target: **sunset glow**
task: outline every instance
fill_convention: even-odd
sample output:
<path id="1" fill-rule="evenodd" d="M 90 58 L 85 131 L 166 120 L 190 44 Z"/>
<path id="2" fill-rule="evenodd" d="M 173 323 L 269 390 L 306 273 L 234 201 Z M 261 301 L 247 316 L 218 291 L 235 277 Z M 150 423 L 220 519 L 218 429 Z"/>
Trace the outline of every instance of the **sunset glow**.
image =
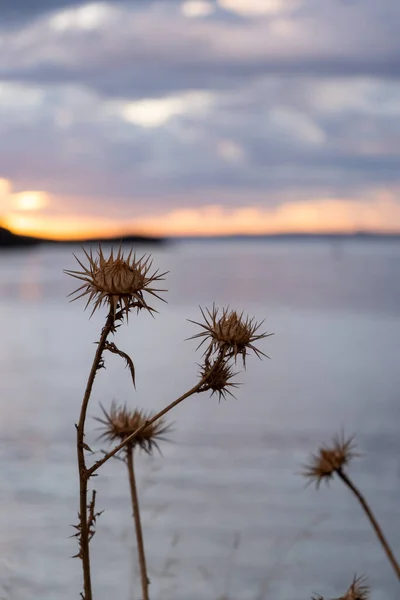
<path id="1" fill-rule="evenodd" d="M 111 237 L 125 235 L 131 232 L 121 225 L 113 223 L 106 219 L 98 219 L 87 216 L 85 219 L 78 219 L 72 215 L 66 216 L 62 218 L 33 214 L 11 213 L 2 219 L 3 226 L 18 234 L 38 237 L 57 240 L 78 240 L 87 238 L 106 237 Z"/>
<path id="2" fill-rule="evenodd" d="M 39 211 L 47 206 L 49 200 L 47 196 L 44 192 L 33 191 L 29 191 L 12 195 L 12 199 L 16 210 L 25 211 Z"/>
<path id="3" fill-rule="evenodd" d="M 59 240 L 122 236 L 132 234 L 179 237 L 184 236 L 205 236 L 242 234 L 253 235 L 289 233 L 323 233 L 338 232 L 351 233 L 359 231 L 398 232 L 400 228 L 400 207 L 396 195 L 381 191 L 364 201 L 353 200 L 348 198 L 316 198 L 310 201 L 284 202 L 275 207 L 267 208 L 259 205 L 231 207 L 215 204 L 175 209 L 150 215 L 143 209 L 140 215 L 126 219 L 121 219 L 98 215 L 82 214 L 78 217 L 68 211 L 69 202 L 65 201 L 65 210 L 54 212 L 50 196 L 42 192 L 24 192 L 12 194 L 10 181 L 2 180 L 0 206 L 3 210 L 1 224 L 15 233 Z"/>

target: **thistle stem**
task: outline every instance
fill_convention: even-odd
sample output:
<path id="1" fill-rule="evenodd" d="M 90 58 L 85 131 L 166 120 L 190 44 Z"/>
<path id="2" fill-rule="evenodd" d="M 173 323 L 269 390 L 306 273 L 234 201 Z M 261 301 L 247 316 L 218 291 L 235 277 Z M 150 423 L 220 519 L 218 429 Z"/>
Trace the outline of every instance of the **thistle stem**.
<path id="1" fill-rule="evenodd" d="M 148 586 L 150 582 L 147 576 L 146 560 L 144 546 L 142 528 L 141 523 L 139 501 L 137 492 L 136 481 L 134 466 L 134 449 L 131 444 L 127 446 L 127 468 L 128 468 L 131 497 L 137 544 L 140 572 L 142 590 L 143 600 L 149 600 Z"/>
<path id="2" fill-rule="evenodd" d="M 364 497 L 348 476 L 341 468 L 336 471 L 338 475 L 349 489 L 350 489 L 359 501 L 367 516 L 393 568 L 396 574 L 398 579 L 400 579 L 400 567 L 384 535 L 378 522 Z"/>
<path id="3" fill-rule="evenodd" d="M 212 374 L 219 366 L 225 358 L 225 353 L 222 351 L 211 370 L 193 387 L 188 391 L 162 409 L 119 444 L 92 465 L 93 466 L 86 470 L 90 478 L 101 466 L 131 442 L 147 427 L 162 417 L 184 400 L 198 392 L 205 391 L 208 389 L 205 385 Z"/>
<path id="4" fill-rule="evenodd" d="M 82 561 L 84 592 L 84 600 L 92 600 L 91 572 L 90 567 L 89 540 L 89 530 L 87 517 L 88 493 L 88 481 L 91 475 L 86 466 L 84 440 L 86 415 L 94 381 L 97 371 L 101 363 L 102 354 L 109 334 L 111 332 L 114 322 L 114 318 L 111 307 L 110 311 L 100 337 L 89 375 L 86 388 L 82 402 L 79 421 L 76 427 L 77 431 L 77 454 L 79 474 L 80 502 L 79 521 L 80 519 L 80 557 Z"/>

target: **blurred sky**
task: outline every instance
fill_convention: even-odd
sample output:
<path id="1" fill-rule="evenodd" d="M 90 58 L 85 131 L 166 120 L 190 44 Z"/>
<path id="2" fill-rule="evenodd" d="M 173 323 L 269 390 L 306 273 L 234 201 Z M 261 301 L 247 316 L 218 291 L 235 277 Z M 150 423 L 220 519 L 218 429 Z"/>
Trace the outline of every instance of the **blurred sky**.
<path id="1" fill-rule="evenodd" d="M 400 0 L 122 0 L 85 4 L 72 0 L 0 0 L 0 222 L 15 231 L 57 237 L 140 232 L 162 234 L 257 233 L 285 231 L 348 231 L 361 230 L 400 231 Z"/>

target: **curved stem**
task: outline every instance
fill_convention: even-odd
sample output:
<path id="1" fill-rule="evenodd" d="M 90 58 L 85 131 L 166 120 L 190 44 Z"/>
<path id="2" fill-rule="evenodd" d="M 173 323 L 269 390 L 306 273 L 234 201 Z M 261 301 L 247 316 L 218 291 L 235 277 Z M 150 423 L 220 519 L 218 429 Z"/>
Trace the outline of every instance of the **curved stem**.
<path id="1" fill-rule="evenodd" d="M 135 437 L 143 431 L 147 427 L 162 417 L 184 400 L 198 392 L 205 391 L 210 388 L 204 387 L 207 381 L 225 358 L 225 353 L 221 352 L 213 367 L 206 376 L 203 377 L 198 384 L 197 384 L 188 391 L 172 402 L 148 420 L 140 427 L 112 450 L 103 456 L 103 458 L 95 462 L 87 471 L 89 478 L 96 471 L 106 462 L 135 439 Z"/>
<path id="2" fill-rule="evenodd" d="M 149 600 L 148 586 L 150 582 L 147 576 L 146 562 L 143 538 L 138 497 L 137 491 L 133 457 L 134 449 L 130 444 L 127 448 L 127 463 L 132 504 L 138 552 L 139 563 L 143 600 Z"/>
<path id="3" fill-rule="evenodd" d="M 399 580 L 400 578 L 400 567 L 384 535 L 379 524 L 374 516 L 372 511 L 364 497 L 345 472 L 338 468 L 337 474 L 358 499 L 372 525 L 379 540 Z"/>
<path id="4" fill-rule="evenodd" d="M 79 422 L 76 426 L 77 432 L 77 452 L 79 475 L 80 499 L 79 523 L 80 539 L 80 551 L 79 555 L 82 560 L 84 591 L 84 600 L 92 600 L 91 576 L 90 567 L 89 542 L 89 530 L 87 516 L 87 504 L 88 482 L 90 475 L 85 462 L 85 451 L 84 434 L 87 410 L 95 377 L 98 370 L 101 364 L 102 355 L 108 336 L 112 329 L 114 323 L 114 319 L 111 307 L 97 347 L 81 406 Z"/>

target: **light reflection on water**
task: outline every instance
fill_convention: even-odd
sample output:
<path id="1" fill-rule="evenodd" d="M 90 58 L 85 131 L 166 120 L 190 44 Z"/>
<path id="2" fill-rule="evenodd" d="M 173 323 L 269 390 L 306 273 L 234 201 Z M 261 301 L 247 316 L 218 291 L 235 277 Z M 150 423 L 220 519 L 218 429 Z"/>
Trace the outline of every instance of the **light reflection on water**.
<path id="1" fill-rule="evenodd" d="M 157 409 L 193 384 L 199 359 L 193 342 L 184 342 L 195 330 L 186 318 L 199 319 L 198 304 L 220 303 L 247 309 L 277 334 L 263 345 L 272 361 L 249 360 L 248 372 L 237 378 L 245 383 L 236 398 L 226 403 L 200 396 L 190 399 L 175 411 L 173 443 L 163 446 L 163 457 L 142 458 L 139 465 L 143 516 L 152 583 L 152 597 L 156 600 L 215 600 L 225 594 L 231 600 L 298 600 L 318 591 L 328 597 L 340 594 L 356 572 L 369 574 L 374 600 L 397 598 L 395 577 L 355 501 L 338 483 L 318 492 L 306 488 L 297 473 L 310 452 L 342 427 L 357 434 L 364 455 L 353 466 L 354 477 L 371 501 L 394 548 L 400 555 L 399 496 L 399 434 L 400 244 L 347 243 L 339 253 L 329 244 L 184 244 L 155 250 L 155 265 L 168 274 L 168 305 L 160 305 L 156 320 L 142 314 L 117 333 L 120 347 L 131 353 L 137 369 L 138 389 L 134 396 L 128 373 L 112 355 L 96 382 L 89 421 L 89 443 L 97 448 L 94 415 L 99 413 L 98 403 L 108 404 L 114 398 Z M 76 285 L 61 272 L 73 266 L 72 248 L 40 248 L 0 254 L 0 395 L 0 446 L 2 467 L 0 541 L 0 579 L 13 599 L 65 600 L 79 596 L 81 574 L 78 561 L 67 558 L 77 551 L 70 525 L 76 522 L 77 488 L 74 442 L 74 424 L 103 315 L 97 314 L 89 321 L 80 302 L 69 304 L 66 296 Z M 96 481 L 100 509 L 104 509 L 92 548 L 96 599 L 139 598 L 127 484 L 122 463 L 113 461 Z"/>

